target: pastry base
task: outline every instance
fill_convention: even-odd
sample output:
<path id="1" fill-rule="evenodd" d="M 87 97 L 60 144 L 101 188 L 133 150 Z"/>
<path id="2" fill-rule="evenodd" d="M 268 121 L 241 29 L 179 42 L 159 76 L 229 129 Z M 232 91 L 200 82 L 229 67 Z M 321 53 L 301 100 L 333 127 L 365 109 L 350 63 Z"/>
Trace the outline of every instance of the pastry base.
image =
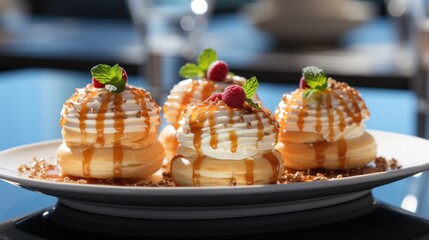
<path id="1" fill-rule="evenodd" d="M 173 125 L 169 124 L 170 125 L 165 126 L 160 133 L 158 139 L 164 147 L 165 151 L 166 166 L 167 165 L 169 165 L 172 158 L 176 155 L 178 146 L 178 141 L 176 135 L 176 130 Z"/>
<path id="2" fill-rule="evenodd" d="M 170 170 L 174 181 L 177 186 L 219 186 L 244 185 L 275 184 L 283 172 L 283 162 L 280 154 L 276 151 L 269 150 L 259 154 L 257 154 L 249 158 L 241 160 L 222 160 L 211 158 L 206 156 L 203 160 L 199 172 L 199 176 L 195 174 L 193 165 L 196 158 L 196 155 L 185 157 L 177 154 L 172 160 Z M 249 164 L 245 164 L 247 160 L 253 162 L 253 171 L 249 169 Z M 263 156 L 270 155 L 271 160 Z M 193 151 L 191 148 L 189 151 Z"/>
<path id="3" fill-rule="evenodd" d="M 89 163 L 89 175 L 85 176 L 83 169 L 83 164 L 84 160 L 83 153 L 88 147 L 71 147 L 64 143 L 57 149 L 57 161 L 62 175 L 86 178 L 106 179 L 115 177 L 114 171 L 115 169 L 113 155 L 114 157 L 114 148 L 95 148 Z M 164 158 L 164 149 L 162 145 L 159 141 L 156 141 L 147 147 L 136 149 L 122 148 L 123 154 L 122 163 L 119 169 L 121 172 L 119 178 L 128 179 L 140 179 L 148 177 L 155 173 L 161 168 Z"/>
<path id="4" fill-rule="evenodd" d="M 374 137 L 367 132 L 357 138 L 347 140 L 334 142 L 330 143 L 326 142 L 322 142 L 306 143 L 302 141 L 293 142 L 289 141 L 279 141 L 275 147 L 281 154 L 283 158 L 285 167 L 297 170 L 303 170 L 320 168 L 336 170 L 337 169 L 347 169 L 361 167 L 365 166 L 376 158 L 377 151 L 377 147 Z M 346 146 L 345 159 L 341 159 L 342 154 L 338 152 L 343 148 L 340 144 L 345 144 Z M 316 144 L 320 144 L 318 150 L 316 150 Z M 297 138 L 298 134 L 295 134 L 294 138 Z M 316 151 L 320 151 L 318 155 Z"/>

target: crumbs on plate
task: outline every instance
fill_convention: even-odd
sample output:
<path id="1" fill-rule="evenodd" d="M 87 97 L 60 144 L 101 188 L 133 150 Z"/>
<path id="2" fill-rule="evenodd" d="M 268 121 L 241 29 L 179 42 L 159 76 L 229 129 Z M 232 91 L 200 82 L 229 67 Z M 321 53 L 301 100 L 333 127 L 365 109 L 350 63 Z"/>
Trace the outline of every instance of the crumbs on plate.
<path id="1" fill-rule="evenodd" d="M 159 174 L 153 178 L 134 180 L 116 179 L 112 178 L 106 179 L 88 179 L 61 175 L 57 165 L 49 162 L 42 158 L 39 159 L 34 157 L 31 164 L 21 164 L 18 168 L 19 173 L 24 174 L 29 178 L 57 182 L 80 184 L 95 184 L 117 186 L 164 187 L 176 187 L 169 172 L 165 166 L 160 170 Z M 300 182 L 310 182 L 327 180 L 332 179 L 339 179 L 347 177 L 383 172 L 401 169 L 402 167 L 395 158 L 389 159 L 389 160 L 383 157 L 377 157 L 372 163 L 364 167 L 341 170 L 328 170 L 324 169 L 301 171 L 286 169 L 280 178 L 277 184 L 288 184 Z"/>
<path id="2" fill-rule="evenodd" d="M 334 179 L 338 179 L 353 176 L 355 176 L 387 171 L 401 169 L 402 167 L 397 160 L 393 158 L 389 160 L 383 157 L 377 157 L 372 163 L 364 167 L 350 169 L 340 170 L 327 170 L 325 169 L 301 171 L 286 169 L 279 181 L 282 184 L 301 182 L 310 182 L 323 180 Z"/>

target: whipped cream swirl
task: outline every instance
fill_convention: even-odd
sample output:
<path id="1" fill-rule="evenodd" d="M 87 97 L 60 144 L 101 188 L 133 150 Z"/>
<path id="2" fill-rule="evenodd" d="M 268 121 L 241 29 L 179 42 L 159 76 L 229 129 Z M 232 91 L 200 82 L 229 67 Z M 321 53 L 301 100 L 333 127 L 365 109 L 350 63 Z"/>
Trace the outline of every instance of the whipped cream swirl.
<path id="1" fill-rule="evenodd" d="M 74 93 L 64 104 L 61 113 L 62 117 L 61 121 L 61 125 L 64 129 L 88 134 L 112 134 L 121 131 L 121 133 L 138 132 L 142 132 L 147 135 L 152 133 L 157 134 L 158 128 L 160 124 L 160 108 L 152 98 L 150 93 L 144 89 L 128 85 L 124 91 L 118 94 L 113 94 L 103 88 L 94 88 L 90 83 L 84 88 L 77 88 Z"/>
<path id="2" fill-rule="evenodd" d="M 278 125 L 270 111 L 266 109 L 259 110 L 255 110 L 248 108 L 231 108 L 222 102 L 213 103 L 212 101 L 189 105 L 179 120 L 179 126 L 177 133 L 179 144 L 178 154 L 181 154 L 181 147 L 189 148 L 194 150 L 201 156 L 208 156 L 216 159 L 233 160 L 242 160 L 267 150 L 272 150 L 277 142 L 278 130 Z"/>
<path id="3" fill-rule="evenodd" d="M 344 83 L 337 82 L 333 79 L 329 79 L 329 87 L 325 90 L 307 99 L 303 97 L 304 89 L 298 89 L 291 93 L 284 94 L 275 112 L 275 117 L 280 125 L 280 139 L 282 139 L 282 134 L 289 132 L 306 132 L 315 133 L 328 142 L 334 142 L 342 139 L 346 140 L 355 138 L 360 136 L 364 133 L 365 127 L 364 121 L 369 120 L 370 113 L 364 101 L 357 90 Z"/>

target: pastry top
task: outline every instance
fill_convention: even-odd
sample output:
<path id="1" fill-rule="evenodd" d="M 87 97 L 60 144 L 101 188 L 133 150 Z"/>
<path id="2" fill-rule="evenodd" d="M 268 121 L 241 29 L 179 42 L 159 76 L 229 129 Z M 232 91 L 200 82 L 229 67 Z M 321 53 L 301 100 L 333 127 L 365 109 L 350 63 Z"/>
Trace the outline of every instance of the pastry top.
<path id="1" fill-rule="evenodd" d="M 164 117 L 170 125 L 176 126 L 179 117 L 181 112 L 186 108 L 187 104 L 194 103 L 199 101 L 203 101 L 209 97 L 214 93 L 222 93 L 223 91 L 228 85 L 235 84 L 242 86 L 246 80 L 245 78 L 238 76 L 233 76 L 229 75 L 222 81 L 218 81 L 208 80 L 207 78 L 195 79 L 190 78 L 183 80 L 178 83 L 171 89 L 166 101 L 163 107 Z"/>
<path id="2" fill-rule="evenodd" d="M 156 135 L 160 124 L 160 108 L 152 98 L 150 93 L 144 89 L 127 84 L 124 90 L 119 93 L 113 93 L 104 88 L 95 88 L 93 84 L 89 84 L 84 88 L 78 88 L 70 98 L 65 101 L 61 113 L 62 117 L 60 123 L 62 128 L 67 131 L 78 132 L 83 135 L 90 134 L 97 134 L 98 138 L 96 142 L 100 143 L 104 134 L 119 134 L 123 135 L 127 133 L 142 133 L 141 137 L 146 137 L 149 135 Z"/>
<path id="3" fill-rule="evenodd" d="M 278 125 L 270 111 L 264 108 L 256 109 L 249 106 L 245 103 L 244 107 L 236 108 L 228 106 L 225 102 L 219 100 L 217 101 L 209 101 L 190 104 L 183 112 L 178 123 L 179 127 L 177 133 L 179 144 L 178 154 L 183 147 L 195 150 L 198 154 L 218 159 L 233 160 L 242 160 L 267 150 L 271 150 L 277 142 L 278 130 Z"/>
<path id="4" fill-rule="evenodd" d="M 63 129 L 62 134 L 65 142 L 72 144 L 79 145 L 93 144 L 97 147 L 106 147 L 122 145 L 122 140 L 127 138 L 130 146 L 138 142 L 145 142 L 145 144 L 139 143 L 145 146 L 149 136 L 152 138 L 157 135 L 160 122 L 160 108 L 152 98 L 150 93 L 142 88 L 136 87 L 128 84 L 128 77 L 125 70 L 117 64 L 110 66 L 106 64 L 98 64 L 91 69 L 92 79 L 92 84 L 88 84 L 83 88 L 77 88 L 74 93 L 63 105 L 60 124 Z"/>
<path id="5" fill-rule="evenodd" d="M 280 140 L 284 139 L 288 132 L 304 132 L 317 134 L 318 137 L 328 142 L 334 142 L 340 139 L 352 139 L 361 136 L 365 130 L 365 121 L 369 120 L 370 113 L 360 93 L 354 88 L 343 82 L 339 82 L 329 77 L 326 82 L 326 87 L 308 97 L 308 88 L 304 87 L 300 87 L 293 92 L 284 94 L 275 111 L 275 117 L 280 125 Z"/>
<path id="6" fill-rule="evenodd" d="M 196 63 L 187 63 L 182 66 L 179 71 L 179 75 L 185 79 L 174 85 L 172 88 L 163 107 L 163 114 L 168 123 L 177 128 L 177 122 L 181 112 L 185 109 L 188 104 L 206 100 L 210 96 L 215 93 L 222 93 L 227 86 L 233 85 L 244 86 L 246 79 L 230 72 L 228 65 L 225 61 L 219 60 L 216 51 L 210 48 L 207 48 L 202 51 L 198 57 Z M 254 100 L 260 102 L 256 94 L 254 96 Z"/>

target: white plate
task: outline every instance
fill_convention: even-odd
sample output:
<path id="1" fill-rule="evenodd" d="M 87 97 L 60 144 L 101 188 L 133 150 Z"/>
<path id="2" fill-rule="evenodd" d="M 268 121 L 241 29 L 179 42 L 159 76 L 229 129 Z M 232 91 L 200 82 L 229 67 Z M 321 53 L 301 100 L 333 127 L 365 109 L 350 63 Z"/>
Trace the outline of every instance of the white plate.
<path id="1" fill-rule="evenodd" d="M 254 186 L 218 187 L 136 187 L 62 183 L 31 179 L 19 175 L 17 169 L 20 164 L 29 162 L 33 157 L 42 158 L 54 162 L 56 149 L 60 143 L 60 139 L 21 146 L 0 152 L 0 178 L 12 184 L 31 190 L 58 197 L 60 202 L 73 208 L 94 213 L 124 217 L 159 219 L 205 219 L 228 218 L 256 216 L 299 211 L 330 206 L 351 201 L 362 197 L 370 193 L 372 188 L 396 181 L 429 169 L 429 141 L 425 139 L 401 134 L 374 130 L 368 130 L 376 139 L 378 146 L 378 155 L 389 159 L 393 157 L 402 165 L 402 169 L 324 181 L 276 185 Z"/>

